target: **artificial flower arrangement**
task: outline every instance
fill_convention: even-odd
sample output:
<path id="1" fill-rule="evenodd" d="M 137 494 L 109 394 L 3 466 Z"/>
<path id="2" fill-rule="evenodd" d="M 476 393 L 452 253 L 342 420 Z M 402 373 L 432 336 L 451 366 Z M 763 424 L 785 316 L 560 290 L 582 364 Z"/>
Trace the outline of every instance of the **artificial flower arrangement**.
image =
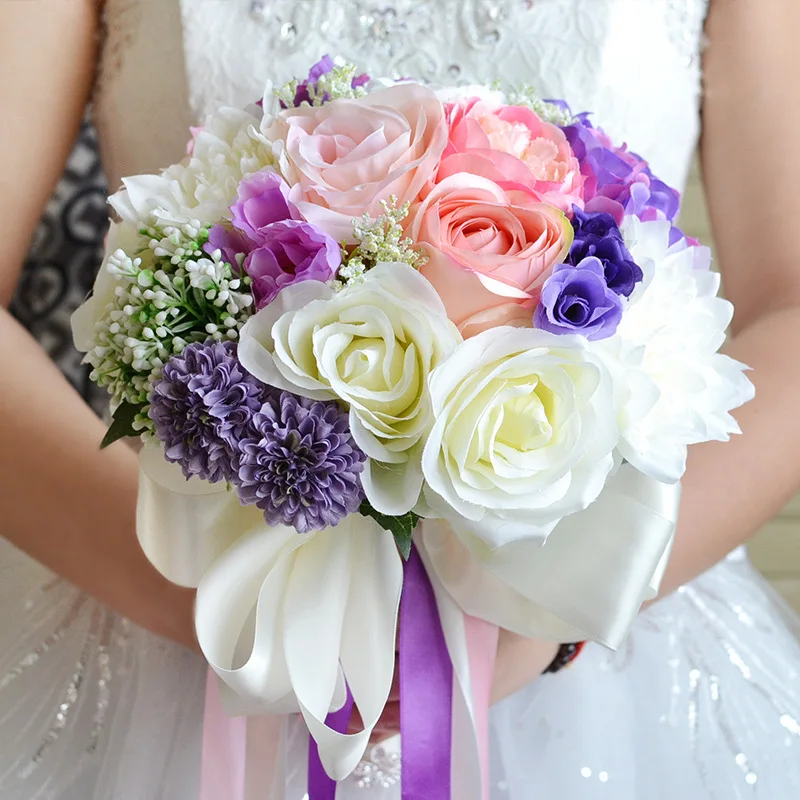
<path id="1" fill-rule="evenodd" d="M 404 783 L 426 786 L 432 797 L 469 799 L 485 793 L 485 716 L 497 626 L 530 636 L 618 645 L 642 602 L 655 593 L 669 551 L 688 446 L 738 431 L 730 411 L 753 396 L 742 365 L 719 353 L 733 308 L 720 297 L 708 252 L 674 226 L 680 196 L 653 175 L 646 162 L 559 101 L 480 87 L 433 89 L 412 81 L 375 81 L 325 57 L 302 82 L 292 81 L 245 110 L 224 108 L 193 132 L 186 159 L 157 175 L 130 177 L 110 200 L 114 213 L 105 261 L 92 295 L 74 316 L 74 333 L 98 384 L 109 389 L 113 419 L 105 444 L 127 435 L 143 438 L 138 522 L 140 541 L 151 560 L 174 581 L 197 587 L 197 639 L 221 683 L 223 701 L 231 715 L 301 713 L 313 740 L 309 787 L 312 800 L 356 768 L 387 700 L 394 672 L 398 608 L 403 615 L 399 649 L 402 694 L 429 700 L 403 706 Z M 426 776 L 413 742 L 433 719 L 440 728 L 441 757 L 462 767 Z M 345 733 L 355 703 L 364 729 Z"/>

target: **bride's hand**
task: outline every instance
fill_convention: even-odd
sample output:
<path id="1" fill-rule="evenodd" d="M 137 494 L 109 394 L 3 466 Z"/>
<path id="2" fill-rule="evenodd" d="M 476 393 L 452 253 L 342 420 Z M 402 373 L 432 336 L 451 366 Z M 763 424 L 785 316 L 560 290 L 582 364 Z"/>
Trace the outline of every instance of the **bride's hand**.
<path id="1" fill-rule="evenodd" d="M 500 634 L 491 699 L 492 704 L 497 703 L 513 694 L 540 676 L 557 655 L 559 644 L 523 637 L 501 629 Z"/>
<path id="2" fill-rule="evenodd" d="M 558 644 L 526 638 L 501 629 L 491 697 L 492 704 L 497 703 L 516 692 L 540 676 L 557 655 Z M 396 667 L 394 681 L 388 703 L 380 720 L 373 733 L 373 744 L 383 741 L 399 733 L 400 727 L 399 690 L 398 677 L 399 671 Z M 362 729 L 361 722 L 356 711 L 350 731 L 354 732 Z"/>

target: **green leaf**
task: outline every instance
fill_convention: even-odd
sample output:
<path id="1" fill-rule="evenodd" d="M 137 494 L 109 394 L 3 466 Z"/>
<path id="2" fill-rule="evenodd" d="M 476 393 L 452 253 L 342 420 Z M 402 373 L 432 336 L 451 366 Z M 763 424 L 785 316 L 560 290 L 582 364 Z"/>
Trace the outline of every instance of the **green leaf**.
<path id="1" fill-rule="evenodd" d="M 359 510 L 362 515 L 373 519 L 385 530 L 393 535 L 399 551 L 404 560 L 408 560 L 411 550 L 413 532 L 421 518 L 412 512 L 399 516 L 391 516 L 383 514 L 377 511 L 365 499 Z"/>
<path id="2" fill-rule="evenodd" d="M 117 409 L 112 418 L 112 422 L 103 439 L 99 449 L 103 449 L 120 439 L 131 436 L 137 436 L 138 432 L 133 427 L 133 421 L 141 409 L 141 406 L 126 402 L 123 402 Z"/>

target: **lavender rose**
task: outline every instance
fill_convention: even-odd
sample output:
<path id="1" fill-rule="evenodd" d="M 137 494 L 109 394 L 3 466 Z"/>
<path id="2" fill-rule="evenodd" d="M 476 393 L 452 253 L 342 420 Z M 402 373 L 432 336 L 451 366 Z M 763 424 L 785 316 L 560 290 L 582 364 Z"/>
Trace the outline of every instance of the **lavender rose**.
<path id="1" fill-rule="evenodd" d="M 637 283 L 643 279 L 643 273 L 625 246 L 621 232 L 613 216 L 602 212 L 585 212 L 574 205 L 572 225 L 575 235 L 568 259 L 569 264 L 577 265 L 585 259 L 591 257 L 599 258 L 603 265 L 607 287 L 621 296 L 629 297 Z"/>
<path id="2" fill-rule="evenodd" d="M 242 181 L 237 190 L 238 199 L 231 207 L 233 226 L 253 242 L 258 242 L 265 228 L 273 223 L 289 219 L 301 220 L 302 216 L 295 205 L 288 200 L 289 187 L 280 175 L 268 169 L 256 173 Z"/>
<path id="3" fill-rule="evenodd" d="M 283 179 L 272 170 L 263 170 L 243 180 L 238 189 L 238 199 L 231 208 L 232 228 L 217 224 L 210 232 L 206 251 L 221 250 L 225 261 L 241 269 L 253 279 L 253 291 L 256 307 L 260 309 L 269 303 L 283 287 L 307 279 L 326 281 L 334 277 L 341 262 L 341 252 L 337 243 L 321 230 L 304 221 L 296 206 L 288 200 L 289 188 Z"/>
<path id="4" fill-rule="evenodd" d="M 545 282 L 539 304 L 534 314 L 534 327 L 558 334 L 579 334 L 590 340 L 604 339 L 615 333 L 622 316 L 622 300 L 606 283 L 604 265 L 598 258 L 588 257 L 576 265 L 560 264 Z"/>
<path id="5" fill-rule="evenodd" d="M 268 525 L 292 525 L 300 534 L 336 525 L 341 519 L 357 511 L 364 497 L 360 477 L 366 456 L 355 444 L 350 433 L 347 414 L 334 402 L 321 402 L 298 397 L 286 391 L 270 394 L 261 409 L 253 415 L 248 435 L 239 442 L 238 494 L 244 504 L 254 504 L 263 511 Z"/>
<path id="6" fill-rule="evenodd" d="M 212 482 L 235 480 L 238 441 L 256 411 L 261 408 L 264 401 L 265 387 L 242 368 L 237 357 L 237 347 L 232 341 L 190 344 L 181 355 L 172 356 L 163 368 L 162 377 L 155 383 L 149 413 L 154 422 L 156 435 L 164 443 L 166 460 L 180 465 L 186 478 L 197 476 Z"/>
<path id="7" fill-rule="evenodd" d="M 265 169 L 242 180 L 237 191 L 237 201 L 230 207 L 232 228 L 226 225 L 218 224 L 211 229 L 205 249 L 209 254 L 218 249 L 222 251 L 223 260 L 235 267 L 241 267 L 242 257 L 250 253 L 261 241 L 264 229 L 273 223 L 289 219 L 302 220 L 302 216 L 295 205 L 289 202 L 288 197 L 289 188 L 281 176 L 271 169 Z"/>
<path id="8" fill-rule="evenodd" d="M 244 270 L 253 280 L 252 289 L 257 309 L 262 308 L 271 302 L 284 286 L 303 280 L 316 280 L 325 282 L 334 277 L 341 262 L 341 251 L 339 245 L 330 236 L 311 224 L 292 220 L 284 220 L 270 225 L 263 229 L 261 237 L 261 246 L 251 251 L 244 262 Z"/>

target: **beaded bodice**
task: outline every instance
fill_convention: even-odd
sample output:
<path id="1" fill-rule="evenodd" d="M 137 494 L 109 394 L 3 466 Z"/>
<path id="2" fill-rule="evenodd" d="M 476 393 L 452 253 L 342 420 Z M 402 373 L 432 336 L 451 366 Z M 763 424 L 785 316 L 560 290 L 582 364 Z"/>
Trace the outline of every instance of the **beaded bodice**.
<path id="1" fill-rule="evenodd" d="M 438 83 L 494 83 L 534 87 L 541 95 L 568 99 L 575 111 L 593 110 L 597 123 L 650 159 L 656 172 L 673 184 L 682 185 L 698 133 L 701 78 L 700 50 L 707 0 L 106 0 L 106 35 L 95 107 L 106 166 L 114 183 L 121 175 L 152 170 L 182 157 L 187 127 L 223 103 L 242 105 L 261 96 L 265 79 L 278 83 L 305 72 L 325 52 L 357 62 L 365 71 L 378 76 L 410 76 Z"/>

